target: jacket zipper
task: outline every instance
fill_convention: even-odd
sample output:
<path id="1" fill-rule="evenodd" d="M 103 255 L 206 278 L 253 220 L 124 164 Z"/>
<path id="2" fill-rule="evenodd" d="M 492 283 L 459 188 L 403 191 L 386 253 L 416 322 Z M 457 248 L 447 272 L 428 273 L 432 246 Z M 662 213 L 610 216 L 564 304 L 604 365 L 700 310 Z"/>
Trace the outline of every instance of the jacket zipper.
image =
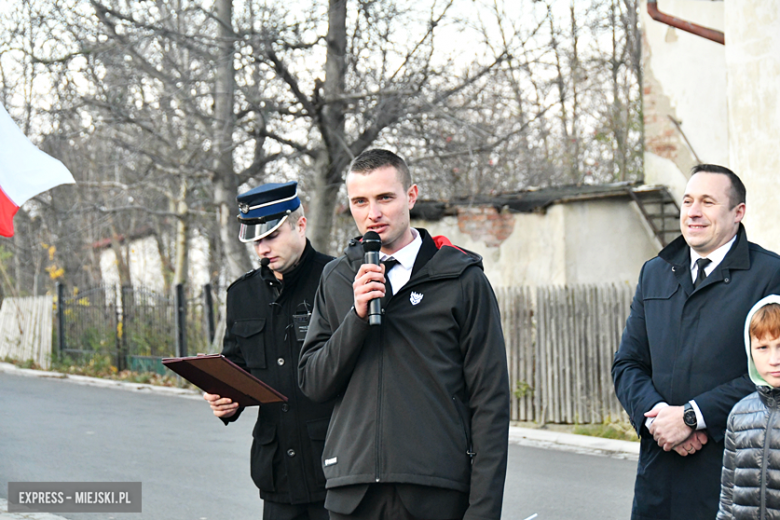
<path id="1" fill-rule="evenodd" d="M 377 427 L 375 437 L 376 450 L 375 479 L 377 483 L 381 481 L 382 466 L 381 455 L 381 442 L 382 422 L 381 418 L 382 400 L 383 395 L 382 391 L 383 369 L 384 355 L 383 351 L 384 347 L 384 327 L 383 324 L 380 328 L 379 366 L 377 388 L 377 404 L 376 421 Z M 418 279 L 414 280 L 410 280 L 398 291 L 400 292 L 420 284 L 421 280 Z M 470 439 L 467 435 L 467 439 L 469 444 L 467 454 L 473 459 L 474 454 Z M 386 319 L 386 312 L 382 313 L 383 320 Z M 394 293 L 391 300 L 399 295 Z M 423 281 L 430 281 L 429 277 Z"/>
<path id="2" fill-rule="evenodd" d="M 775 412 L 774 407 L 771 407 L 766 427 L 764 430 L 763 453 L 760 480 L 760 519 L 765 520 L 766 516 L 766 478 L 769 452 L 768 442 L 767 444 L 769 430 L 772 424 L 772 419 Z"/>
<path id="3" fill-rule="evenodd" d="M 382 413 L 381 414 L 383 396 L 382 389 L 384 354 L 383 356 L 384 344 L 384 329 L 380 324 L 379 337 L 379 356 L 377 389 L 376 432 L 375 436 L 376 454 L 375 477 L 375 482 L 380 482 L 380 476 L 382 471 L 381 456 L 381 451 Z"/>
<path id="4" fill-rule="evenodd" d="M 466 453 L 469 457 L 470 463 L 473 464 L 473 459 L 476 454 L 473 449 L 473 445 L 469 429 L 467 419 L 463 412 L 461 407 L 462 403 L 457 397 L 458 396 L 453 396 L 452 399 L 457 413 L 460 418 L 466 441 Z M 462 406 L 465 408 L 465 405 Z"/>

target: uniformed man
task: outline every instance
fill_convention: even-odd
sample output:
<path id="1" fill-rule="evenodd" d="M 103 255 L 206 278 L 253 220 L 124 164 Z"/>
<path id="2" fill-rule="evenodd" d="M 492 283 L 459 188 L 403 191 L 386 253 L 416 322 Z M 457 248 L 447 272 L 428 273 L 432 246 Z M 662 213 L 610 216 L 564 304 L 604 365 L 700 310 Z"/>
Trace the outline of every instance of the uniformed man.
<path id="1" fill-rule="evenodd" d="M 333 403 L 315 404 L 302 394 L 297 383 L 297 359 L 307 330 L 311 310 L 322 269 L 332 258 L 315 251 L 305 236 L 307 222 L 297 192 L 297 183 L 266 184 L 238 196 L 240 229 L 238 238 L 243 242 L 252 242 L 262 267 L 247 273 L 228 287 L 226 328 L 222 354 L 287 396 L 289 402 L 261 405 L 253 434 L 251 453 L 251 475 L 264 501 L 263 520 L 323 520 L 329 518 L 323 504 L 326 493 L 321 457 Z M 214 414 L 226 424 L 236 420 L 243 410 L 238 404 L 217 395 L 205 393 L 204 397 L 210 404 Z"/>

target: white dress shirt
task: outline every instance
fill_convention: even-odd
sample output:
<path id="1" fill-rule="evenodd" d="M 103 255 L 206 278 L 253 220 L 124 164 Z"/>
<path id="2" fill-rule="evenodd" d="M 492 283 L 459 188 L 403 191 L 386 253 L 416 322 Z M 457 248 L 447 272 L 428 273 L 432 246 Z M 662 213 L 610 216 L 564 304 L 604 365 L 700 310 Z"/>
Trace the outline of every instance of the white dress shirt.
<path id="1" fill-rule="evenodd" d="M 731 240 L 705 257 L 702 257 L 691 248 L 690 253 L 691 262 L 690 265 L 692 280 L 695 282 L 698 272 L 696 261 L 701 258 L 706 258 L 712 261 L 711 263 L 705 267 L 705 273 L 708 277 L 723 260 L 731 248 L 736 239 L 736 234 Z"/>
<path id="2" fill-rule="evenodd" d="M 387 255 L 383 253 L 380 254 L 380 261 L 384 261 L 388 259 L 396 259 L 399 263 L 392 268 L 389 273 L 384 273 L 391 286 L 395 295 L 409 280 L 411 276 L 413 267 L 422 244 L 422 240 L 419 233 L 415 228 L 410 228 L 414 237 L 410 243 L 391 255 Z"/>

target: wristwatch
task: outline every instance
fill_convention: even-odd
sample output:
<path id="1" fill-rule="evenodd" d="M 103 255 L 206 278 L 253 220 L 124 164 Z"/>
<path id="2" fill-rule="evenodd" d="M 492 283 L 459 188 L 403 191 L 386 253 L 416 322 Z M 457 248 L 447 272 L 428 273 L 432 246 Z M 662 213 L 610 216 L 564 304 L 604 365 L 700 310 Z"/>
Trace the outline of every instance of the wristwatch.
<path id="1" fill-rule="evenodd" d="M 698 426 L 698 422 L 695 411 L 691 403 L 687 402 L 684 406 L 683 419 L 685 424 L 695 430 Z"/>

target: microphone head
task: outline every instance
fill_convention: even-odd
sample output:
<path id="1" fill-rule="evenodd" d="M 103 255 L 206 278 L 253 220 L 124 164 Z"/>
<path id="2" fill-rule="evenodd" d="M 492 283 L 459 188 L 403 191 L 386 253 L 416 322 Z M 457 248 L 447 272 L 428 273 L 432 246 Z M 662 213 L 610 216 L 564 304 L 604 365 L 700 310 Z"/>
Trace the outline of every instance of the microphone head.
<path id="1" fill-rule="evenodd" d="M 270 264 L 270 260 L 266 257 L 263 257 L 260 261 L 261 268 L 266 268 Z"/>
<path id="2" fill-rule="evenodd" d="M 369 231 L 364 234 L 362 241 L 362 245 L 364 252 L 378 252 L 381 248 L 381 239 L 377 232 Z"/>

